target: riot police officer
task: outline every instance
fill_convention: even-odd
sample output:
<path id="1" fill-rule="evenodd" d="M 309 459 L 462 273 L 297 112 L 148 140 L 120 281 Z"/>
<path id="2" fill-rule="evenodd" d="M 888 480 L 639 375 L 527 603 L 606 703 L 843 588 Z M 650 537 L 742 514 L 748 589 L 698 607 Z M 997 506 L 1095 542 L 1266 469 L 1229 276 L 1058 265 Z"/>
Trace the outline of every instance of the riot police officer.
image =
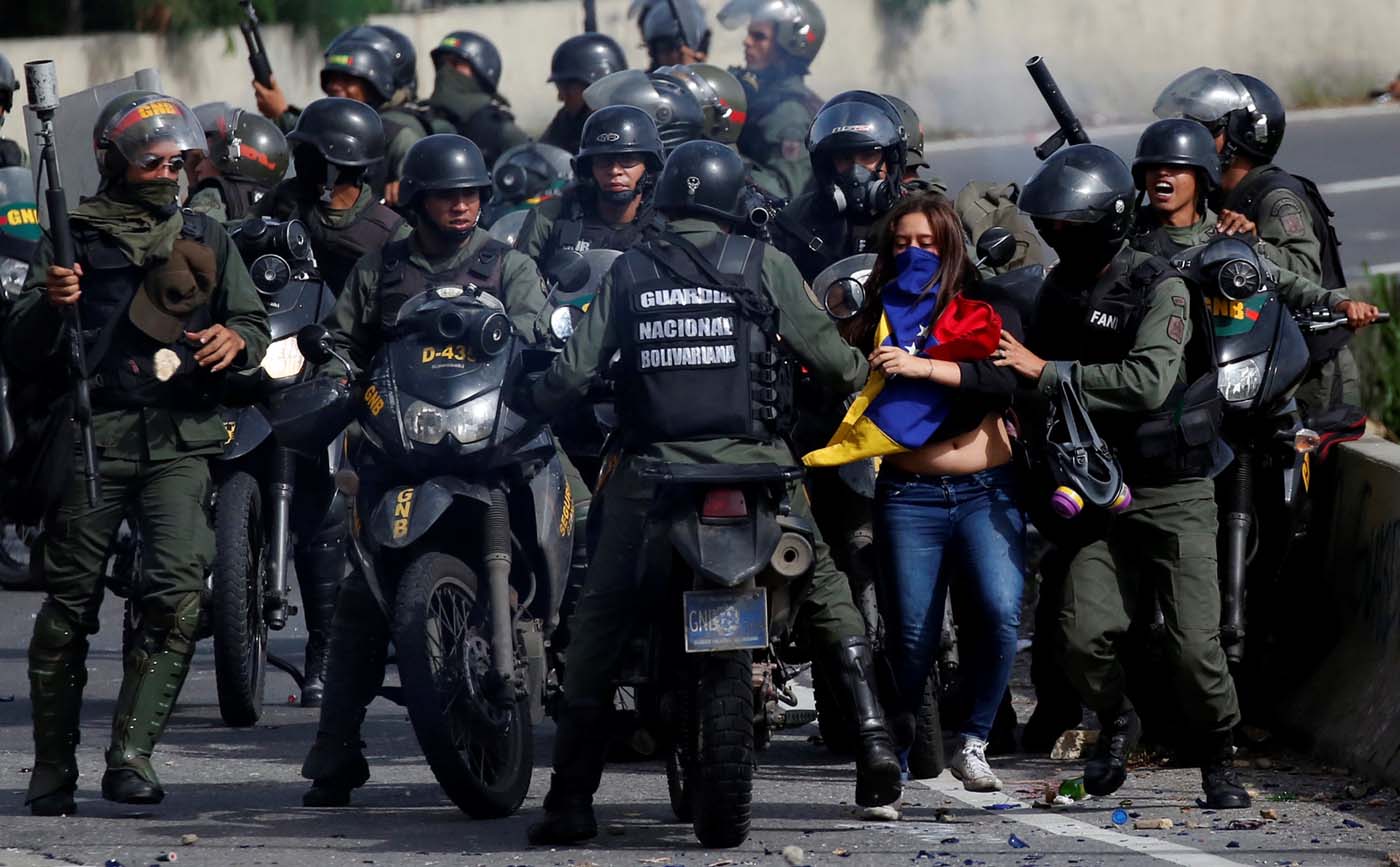
<path id="1" fill-rule="evenodd" d="M 405 161 L 402 199 L 414 222 L 414 232 L 364 256 L 354 268 L 329 322 L 332 342 L 356 368 L 348 371 L 338 362 L 329 363 L 321 373 L 342 378 L 361 376 L 386 337 L 399 308 L 407 299 L 438 286 L 472 283 L 502 300 L 516 332 L 536 340 L 545 297 L 539 273 L 531 260 L 476 228 L 482 204 L 490 197 L 491 179 L 479 149 L 471 141 L 455 134 L 434 134 L 415 144 Z M 384 675 L 390 628 L 362 575 L 353 571 L 341 587 L 332 628 L 331 661 L 316 739 L 305 760 L 301 773 L 314 784 L 302 800 L 307 807 L 346 806 L 352 790 L 364 784 L 370 775 L 360 735 L 366 707 L 373 700 Z M 360 508 L 370 509 L 384 490 L 371 455 L 362 451 L 356 462 L 360 478 Z"/>
<path id="2" fill-rule="evenodd" d="M 494 165 L 498 158 L 509 149 L 529 142 L 529 137 L 516 125 L 507 100 L 498 90 L 502 72 L 502 59 L 495 45 L 486 37 L 470 31 L 455 31 L 446 35 L 430 54 L 437 72 L 434 90 L 426 105 L 448 120 L 457 132 L 478 145 L 489 165 Z"/>
<path id="3" fill-rule="evenodd" d="M 648 588 L 637 567 L 655 486 L 640 470 L 650 462 L 796 464 L 779 428 L 792 396 L 765 386 L 781 345 L 791 349 L 815 374 L 848 391 L 860 386 L 868 372 L 865 360 L 839 337 L 829 319 L 806 298 L 801 277 L 786 257 L 758 241 L 731 234 L 742 220 L 746 170 L 737 154 L 722 144 L 703 141 L 684 144 L 670 156 L 657 183 L 657 205 L 671 220 L 667 234 L 626 251 L 619 259 L 562 354 L 523 399 L 542 415 L 557 415 L 619 351 L 623 373 L 616 393 L 626 441 L 621 462 L 608 483 L 606 512 L 583 594 L 574 614 L 553 765 L 554 770 L 543 821 L 529 829 L 530 841 L 537 845 L 571 843 L 597 835 L 591 799 L 600 782 L 608 742 L 614 671 L 637 619 L 650 609 L 636 597 Z M 818 534 L 814 571 L 792 589 L 815 649 L 839 672 L 840 694 L 861 729 L 856 798 L 860 806 L 885 806 L 900 797 L 900 772 L 873 688 L 873 664 L 862 621 L 851 600 L 845 577 L 835 569 Z M 734 345 L 767 345 L 755 365 L 723 365 L 684 371 L 643 366 L 636 322 L 644 316 L 717 315 L 734 318 Z M 680 307 L 641 310 L 637 295 L 673 280 L 677 287 L 714 286 L 711 268 L 745 296 L 704 312 Z M 808 518 L 808 505 L 799 483 L 788 491 L 794 514 Z"/>
<path id="4" fill-rule="evenodd" d="M 298 117 L 296 126 L 287 138 L 293 148 L 292 159 L 297 173 L 254 206 L 254 215 L 300 220 L 306 225 L 320 272 L 335 293 L 339 294 L 356 261 L 392 239 L 408 234 L 409 228 L 402 217 L 378 202 L 365 174 L 384 155 L 384 132 L 378 113 L 363 103 L 346 98 L 328 97 L 313 101 Z"/>
<path id="5" fill-rule="evenodd" d="M 122 520 L 133 514 L 141 529 L 143 569 L 138 599 L 139 627 L 127 653 L 102 784 L 103 798 L 121 803 L 154 804 L 165 795 L 150 759 L 181 690 L 194 649 L 206 573 L 214 554 L 208 457 L 220 453 L 225 436 L 216 404 L 224 374 L 256 367 L 269 343 L 267 315 L 233 244 L 218 222 L 177 208 L 178 177 L 187 153 L 205 148 L 204 135 L 192 111 L 177 99 L 149 92 L 132 92 L 114 98 L 100 112 L 92 135 L 103 186 L 70 213 L 77 256 L 72 270 L 53 265 L 53 246 L 46 236 L 5 326 L 5 363 L 17 378 L 30 377 L 50 383 L 50 399 L 71 389 L 60 338 L 62 309 L 79 306 L 91 375 L 94 438 L 99 449 L 99 503 L 90 507 L 83 472 L 74 471 L 47 526 L 41 555 L 48 593 L 36 619 L 29 657 L 36 754 L 26 800 L 35 815 L 72 814 L 78 773 L 75 757 L 88 642 L 99 626 L 103 566 L 110 541 Z"/>
<path id="6" fill-rule="evenodd" d="M 639 70 L 625 70 L 605 76 L 584 91 L 585 101 L 591 111 L 597 111 L 605 107 L 622 105 L 640 108 L 652 117 L 666 154 L 679 145 L 702 137 L 706 122 L 700 102 L 687 86 L 674 77 L 659 73 L 644 73 Z"/>
<path id="7" fill-rule="evenodd" d="M 661 221 L 651 208 L 649 191 L 663 163 L 663 144 L 650 114 L 629 104 L 603 107 L 588 117 L 573 165 L 577 181 L 558 198 L 544 202 L 530 213 L 515 246 L 542 266 L 559 250 L 585 251 L 591 249 L 624 250 L 659 231 Z"/>
<path id="8" fill-rule="evenodd" d="M 204 129 L 209 157 L 194 152 L 185 167 L 191 190 L 185 207 L 224 223 L 242 220 L 256 203 L 272 191 L 283 178 L 289 163 L 290 155 L 286 138 L 277 126 L 265 118 L 221 102 L 196 105 L 195 113 Z"/>
<path id="9" fill-rule="evenodd" d="M 703 9 L 697 0 L 663 0 L 651 3 L 639 13 L 639 27 L 650 58 L 649 72 L 665 66 L 702 62 L 707 58 L 712 34 Z"/>
<path id="10" fill-rule="evenodd" d="M 1065 642 L 1067 674 L 1083 699 L 1097 714 L 1103 730 L 1084 771 L 1085 790 L 1100 797 L 1116 791 L 1126 779 L 1126 762 L 1142 728 L 1128 696 L 1118 651 L 1142 594 L 1157 595 L 1165 618 L 1165 641 L 1177 697 L 1193 729 L 1191 740 L 1210 808 L 1245 808 L 1251 801 L 1232 770 L 1232 730 L 1240 718 L 1235 690 L 1220 641 L 1220 608 L 1216 564 L 1216 510 L 1212 478 L 1230 458 L 1219 437 L 1222 411 L 1210 345 L 1210 317 L 1167 261 L 1132 249 L 1126 244 L 1133 222 L 1134 183 L 1128 167 L 1113 152 L 1096 145 L 1075 145 L 1051 155 L 1027 183 L 1019 204 L 1061 259 L 1046 278 L 1025 345 L 1004 334 L 997 364 L 1011 367 L 1049 400 L 1064 381 L 1076 386 L 1099 431 L 1118 454 L 1133 500 L 1125 512 L 1082 514 L 1068 558 L 1067 586 L 1059 621 Z"/>
<path id="11" fill-rule="evenodd" d="M 1281 99 L 1266 83 L 1252 76 L 1203 67 L 1185 73 L 1165 88 L 1153 109 L 1159 117 L 1187 117 L 1202 123 L 1214 137 L 1220 156 L 1219 229 L 1226 234 L 1253 233 L 1265 244 L 1260 250 L 1273 263 L 1329 290 L 1344 290 L 1346 282 L 1335 233 L 1329 221 L 1329 213 L 1312 183 L 1296 177 L 1274 163 L 1286 129 L 1286 115 Z M 1336 347 L 1330 339 L 1320 339 L 1313 346 L 1314 364 L 1295 396 L 1308 414 L 1316 417 L 1338 403 L 1360 405 L 1359 371 L 1349 346 Z M 1352 319 L 1356 326 L 1369 324 L 1373 316 L 1363 315 Z"/>
<path id="12" fill-rule="evenodd" d="M 584 90 L 590 85 L 607 75 L 628 68 L 624 53 L 615 40 L 603 34 L 587 33 L 569 38 L 559 45 L 553 54 L 548 82 L 555 84 L 562 106 L 538 140 L 576 154 L 579 146 L 583 125 L 589 113 L 589 108 L 583 97 Z"/>
<path id="13" fill-rule="evenodd" d="M 776 245 L 791 257 L 809 283 L 831 263 L 863 251 L 874 236 L 878 221 L 902 195 L 906 160 L 904 127 L 898 109 L 881 95 L 860 90 L 844 92 L 828 101 L 817 115 L 806 138 L 814 179 L 811 190 L 795 199 L 777 218 L 773 232 Z"/>
<path id="14" fill-rule="evenodd" d="M 14 94 L 20 87 L 13 67 L 4 55 L 0 53 L 0 127 L 3 127 L 6 117 L 13 109 Z M 0 136 L 0 168 L 25 165 L 24 153 L 16 142 Z"/>
<path id="15" fill-rule="evenodd" d="M 747 24 L 748 30 L 744 44 L 745 68 L 733 70 L 749 92 L 749 119 L 738 145 L 741 153 L 782 179 L 782 198 L 795 199 L 806 190 L 813 173 L 803 142 L 823 101 L 802 82 L 826 37 L 825 18 L 813 0 L 730 0 L 719 12 L 719 23 L 732 30 Z"/>

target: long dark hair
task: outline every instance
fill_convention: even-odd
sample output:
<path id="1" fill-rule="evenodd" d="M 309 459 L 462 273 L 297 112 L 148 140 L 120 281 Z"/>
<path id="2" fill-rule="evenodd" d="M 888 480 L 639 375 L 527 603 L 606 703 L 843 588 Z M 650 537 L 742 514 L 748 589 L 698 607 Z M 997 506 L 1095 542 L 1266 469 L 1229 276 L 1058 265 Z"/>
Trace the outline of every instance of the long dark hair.
<path id="1" fill-rule="evenodd" d="M 886 216 L 876 244 L 876 260 L 866 284 L 867 300 L 861 311 L 854 317 L 841 324 L 840 331 L 847 342 L 865 351 L 873 350 L 874 336 L 883 311 L 881 288 L 897 276 L 894 247 L 896 227 L 902 218 L 911 214 L 922 214 L 927 218 L 941 259 L 939 270 L 924 288 L 925 293 L 941 282 L 942 286 L 933 316 L 935 320 L 975 273 L 967 253 L 964 233 L 961 222 L 951 202 L 939 193 L 926 193 L 904 198 Z"/>

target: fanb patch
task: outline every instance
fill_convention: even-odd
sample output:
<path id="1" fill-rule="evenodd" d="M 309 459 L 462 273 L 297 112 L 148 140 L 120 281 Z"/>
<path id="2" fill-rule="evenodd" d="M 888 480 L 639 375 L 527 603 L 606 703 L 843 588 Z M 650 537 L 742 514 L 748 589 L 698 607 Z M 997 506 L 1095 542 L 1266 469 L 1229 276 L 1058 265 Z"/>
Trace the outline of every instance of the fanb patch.
<path id="1" fill-rule="evenodd" d="M 1175 343 L 1179 344 L 1183 343 L 1185 336 L 1185 318 L 1175 315 L 1169 318 L 1167 329 L 1167 334 Z"/>
<path id="2" fill-rule="evenodd" d="M 1271 216 L 1278 218 L 1286 235 L 1290 237 L 1298 237 L 1306 234 L 1308 230 L 1307 222 L 1302 208 L 1298 202 L 1284 198 L 1272 209 Z"/>

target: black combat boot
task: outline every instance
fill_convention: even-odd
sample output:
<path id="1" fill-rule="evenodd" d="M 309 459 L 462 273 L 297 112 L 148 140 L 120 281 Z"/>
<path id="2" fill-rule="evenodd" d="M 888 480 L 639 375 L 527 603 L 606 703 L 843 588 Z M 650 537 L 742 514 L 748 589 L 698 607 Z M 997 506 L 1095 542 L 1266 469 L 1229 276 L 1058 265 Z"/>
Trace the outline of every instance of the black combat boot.
<path id="1" fill-rule="evenodd" d="M 1244 809 L 1251 807 L 1251 799 L 1247 791 L 1240 783 L 1232 765 L 1235 750 L 1231 732 L 1227 732 L 1208 735 L 1201 745 L 1201 767 L 1205 804 L 1210 809 Z"/>
<path id="2" fill-rule="evenodd" d="M 597 824 L 592 807 L 593 795 L 599 786 L 606 758 L 610 730 L 608 718 L 611 708 L 579 707 L 566 704 L 558 721 L 550 789 L 544 801 L 545 818 L 528 829 L 528 840 L 531 845 L 566 845 L 594 838 L 597 834 Z"/>
<path id="3" fill-rule="evenodd" d="M 301 706 L 311 708 L 320 707 L 325 693 L 325 675 L 330 653 L 330 631 L 340 584 L 346 570 L 345 545 L 343 539 L 326 543 L 315 542 L 295 554 L 296 569 L 301 590 L 308 639 L 306 644 L 304 676 L 301 692 Z"/>
<path id="4" fill-rule="evenodd" d="M 1085 765 L 1084 786 L 1086 793 L 1096 796 L 1106 796 L 1118 790 L 1126 780 L 1128 755 L 1137 744 L 1141 734 L 1141 724 L 1137 713 L 1128 705 L 1115 716 L 1100 715 L 1101 730 L 1091 756 Z"/>
<path id="5" fill-rule="evenodd" d="M 860 807 L 878 807 L 896 803 L 902 794 L 900 762 L 895 752 L 883 712 L 875 693 L 876 671 L 869 643 L 864 634 L 847 638 L 828 650 L 831 663 L 829 670 L 836 680 L 838 701 L 843 705 L 847 716 L 855 721 L 860 740 L 856 752 L 857 774 L 856 801 Z"/>
<path id="6" fill-rule="evenodd" d="M 363 753 L 364 742 L 357 740 L 343 740 L 324 732 L 319 732 L 303 765 L 302 775 L 313 780 L 313 787 L 303 795 L 303 806 L 314 808 L 344 807 L 349 805 L 352 791 L 364 785 L 369 780 L 369 768 Z"/>

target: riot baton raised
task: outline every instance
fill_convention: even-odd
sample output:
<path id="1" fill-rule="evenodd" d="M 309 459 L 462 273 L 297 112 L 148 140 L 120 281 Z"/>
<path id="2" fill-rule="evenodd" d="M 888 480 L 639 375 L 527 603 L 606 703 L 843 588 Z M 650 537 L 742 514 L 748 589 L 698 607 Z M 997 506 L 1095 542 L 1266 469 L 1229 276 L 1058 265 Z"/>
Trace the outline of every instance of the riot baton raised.
<path id="1" fill-rule="evenodd" d="M 1089 138 L 1077 116 L 1069 105 L 1041 56 L 1037 55 L 1025 62 L 1027 70 L 1052 113 L 1057 124 L 1057 130 L 1033 151 L 1042 161 L 1067 142 L 1072 145 L 1090 143 Z"/>

